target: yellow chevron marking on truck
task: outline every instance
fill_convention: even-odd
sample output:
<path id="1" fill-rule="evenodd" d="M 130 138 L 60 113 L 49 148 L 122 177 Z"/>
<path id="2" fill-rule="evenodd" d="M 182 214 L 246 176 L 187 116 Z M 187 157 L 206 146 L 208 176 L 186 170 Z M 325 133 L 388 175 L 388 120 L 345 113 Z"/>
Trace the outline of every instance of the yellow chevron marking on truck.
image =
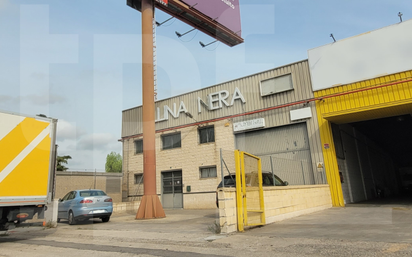
<path id="1" fill-rule="evenodd" d="M 0 175 L 6 166 L 11 162 L 49 125 L 49 123 L 37 120 L 33 118 L 26 118 L 9 133 L 0 140 Z M 50 146 L 46 147 L 49 151 Z"/>
<path id="2" fill-rule="evenodd" d="M 0 192 L 0 196 L 43 196 L 47 195 L 48 176 L 50 161 L 50 150 L 51 138 L 46 135 L 36 147 L 16 166 L 10 174 L 1 181 Z"/>
<path id="3" fill-rule="evenodd" d="M 4 178 L 8 176 L 16 167 L 22 161 L 37 147 L 38 149 L 40 143 L 45 137 L 49 135 L 49 131 L 47 128 L 44 130 L 22 151 L 4 168 L 2 172 L 0 172 L 0 184 L 4 179 Z"/>
<path id="4" fill-rule="evenodd" d="M 0 112 L 0 140 L 7 135 L 20 123 L 25 119 L 25 117 L 14 115 L 12 115 Z"/>

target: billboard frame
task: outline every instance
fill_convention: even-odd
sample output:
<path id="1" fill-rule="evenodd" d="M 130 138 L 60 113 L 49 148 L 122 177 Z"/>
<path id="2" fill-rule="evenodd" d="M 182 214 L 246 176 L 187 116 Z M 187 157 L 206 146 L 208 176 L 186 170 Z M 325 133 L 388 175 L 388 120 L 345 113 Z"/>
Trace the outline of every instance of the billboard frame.
<path id="1" fill-rule="evenodd" d="M 157 1 L 154 1 L 154 7 L 178 19 L 191 26 L 225 44 L 231 47 L 243 43 L 244 39 L 235 32 L 232 31 L 214 19 L 211 18 L 199 11 L 186 4 L 181 1 L 177 0 L 168 0 L 167 5 L 161 3 Z M 141 0 L 127 0 L 127 5 L 136 10 L 141 11 Z"/>

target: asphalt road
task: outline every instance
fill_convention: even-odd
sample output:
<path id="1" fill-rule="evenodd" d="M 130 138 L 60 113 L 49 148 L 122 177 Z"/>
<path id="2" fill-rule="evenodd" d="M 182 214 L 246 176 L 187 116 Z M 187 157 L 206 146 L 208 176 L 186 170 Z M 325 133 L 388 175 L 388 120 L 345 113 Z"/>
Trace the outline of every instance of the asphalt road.
<path id="1" fill-rule="evenodd" d="M 62 221 L 56 229 L 37 227 L 16 228 L 0 236 L 0 256 L 117 256 L 237 256 L 412 256 L 412 209 L 407 206 L 380 206 L 362 207 L 334 208 L 257 228 L 250 229 L 243 233 L 235 233 L 228 235 L 216 235 L 211 231 L 217 216 L 217 210 L 166 210 L 167 218 L 155 220 L 134 220 L 134 213 L 112 216 L 111 222 L 103 223 L 98 220 L 94 222 L 85 222 L 72 226 Z"/>

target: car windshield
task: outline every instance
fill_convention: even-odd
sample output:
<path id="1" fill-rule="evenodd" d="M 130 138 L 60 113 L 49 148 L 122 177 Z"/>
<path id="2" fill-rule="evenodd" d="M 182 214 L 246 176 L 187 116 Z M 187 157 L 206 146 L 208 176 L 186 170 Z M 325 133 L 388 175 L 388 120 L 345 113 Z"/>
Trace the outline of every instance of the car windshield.
<path id="1" fill-rule="evenodd" d="M 89 190 L 87 191 L 81 191 L 80 194 L 81 197 L 98 196 L 103 196 L 107 195 L 102 191 L 98 190 Z"/>
<path id="2" fill-rule="evenodd" d="M 262 184 L 265 186 L 269 186 L 273 185 L 273 179 L 272 174 L 266 174 L 264 173 L 262 177 Z M 278 186 L 283 186 L 284 184 L 284 183 L 280 178 L 275 175 L 275 185 Z"/>
<path id="3" fill-rule="evenodd" d="M 234 186 L 236 182 L 235 176 L 233 175 L 234 176 L 229 176 L 224 178 L 224 185 L 227 186 Z"/>
<path id="4" fill-rule="evenodd" d="M 271 173 L 262 173 L 262 185 L 265 186 L 273 186 L 273 178 Z M 228 175 L 224 177 L 224 185 L 227 186 L 235 186 L 236 184 L 236 176 L 234 175 Z M 274 174 L 275 180 L 275 185 L 278 186 L 284 186 L 284 182 L 278 177 L 275 175 Z M 222 182 L 219 183 L 218 187 L 222 187 Z"/>

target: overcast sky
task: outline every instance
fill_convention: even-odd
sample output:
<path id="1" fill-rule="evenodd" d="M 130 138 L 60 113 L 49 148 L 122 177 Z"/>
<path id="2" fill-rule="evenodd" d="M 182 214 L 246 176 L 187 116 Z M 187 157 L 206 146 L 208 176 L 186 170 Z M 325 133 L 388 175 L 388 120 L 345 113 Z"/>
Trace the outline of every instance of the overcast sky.
<path id="1" fill-rule="evenodd" d="M 41 113 L 59 120 L 57 140 L 59 155 L 72 155 L 68 165 L 70 170 L 104 170 L 106 155 L 112 151 L 121 153 L 121 118 L 122 110 L 141 105 L 141 14 L 128 6 L 124 0 L 0 0 L 0 110 L 33 115 Z M 399 22 L 398 11 L 403 13 L 403 20 L 412 19 L 412 0 L 317 1 L 297 0 L 240 0 L 242 32 L 245 43 L 231 48 L 219 42 L 202 49 L 198 42 L 208 43 L 214 40 L 198 31 L 190 33 L 179 39 L 174 31 L 187 32 L 191 27 L 177 20 L 172 20 L 157 29 L 158 81 L 158 100 L 284 65 L 307 58 L 307 50 L 332 42 L 331 33 L 338 40 L 390 25 Z M 160 22 L 167 20 L 169 16 L 158 11 L 155 19 Z"/>

